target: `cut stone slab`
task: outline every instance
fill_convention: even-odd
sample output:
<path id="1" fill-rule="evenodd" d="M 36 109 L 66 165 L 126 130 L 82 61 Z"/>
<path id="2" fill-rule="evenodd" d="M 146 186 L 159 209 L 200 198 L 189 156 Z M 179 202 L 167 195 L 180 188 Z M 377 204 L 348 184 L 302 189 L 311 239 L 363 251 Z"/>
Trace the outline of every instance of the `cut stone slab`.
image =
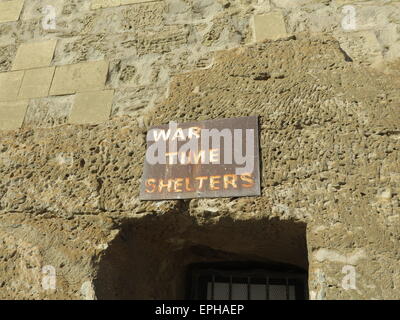
<path id="1" fill-rule="evenodd" d="M 119 6 L 121 2 L 121 0 L 92 0 L 91 5 L 91 9 L 97 9 L 111 7 Z"/>
<path id="2" fill-rule="evenodd" d="M 24 121 L 24 127 L 35 128 L 39 127 L 44 128 L 48 128 L 53 127 L 67 123 L 69 116 L 76 95 L 64 95 L 62 96 L 56 96 L 32 99 L 30 99 L 26 115 Z"/>
<path id="3" fill-rule="evenodd" d="M 16 56 L 14 60 L 12 70 L 18 70 L 36 68 L 45 67 L 49 66 L 53 58 L 54 53 L 57 42 L 57 40 L 48 40 L 50 41 L 45 41 L 24 43 L 19 46 Z"/>
<path id="4" fill-rule="evenodd" d="M 25 71 L 20 91 L 18 97 L 22 99 L 35 98 L 44 97 L 48 96 L 49 91 L 53 77 L 55 69 L 55 67 L 46 67 L 48 68 L 33 69 Z"/>
<path id="5" fill-rule="evenodd" d="M 22 126 L 26 112 L 28 104 L 28 100 L 15 100 L 17 101 L 0 102 L 0 130 L 14 130 L 19 128 Z"/>
<path id="6" fill-rule="evenodd" d="M 110 116 L 114 90 L 106 90 L 102 91 L 98 91 L 79 93 L 76 94 L 74 105 L 73 105 L 69 119 L 69 123 L 74 124 L 96 124 L 104 122 L 108 120 Z"/>
<path id="7" fill-rule="evenodd" d="M 91 5 L 91 9 L 93 10 L 103 8 L 114 7 L 122 5 L 138 4 L 139 3 L 150 2 L 159 1 L 161 0 L 92 0 Z"/>
<path id="8" fill-rule="evenodd" d="M 370 64 L 378 63 L 383 60 L 384 56 L 384 46 L 380 42 L 377 37 L 374 31 L 366 30 L 354 32 L 339 32 L 334 34 L 335 38 L 339 41 L 341 46 L 346 53 L 352 58 L 360 60 L 361 59 L 366 62 Z"/>
<path id="9" fill-rule="evenodd" d="M 288 36 L 285 23 L 284 18 L 281 12 L 272 12 L 267 14 L 257 15 L 254 16 L 254 27 L 255 41 L 257 42 L 267 40 L 275 40 L 284 37 Z"/>
<path id="10" fill-rule="evenodd" d="M 108 71 L 109 62 L 102 60 L 104 61 L 96 61 L 56 67 L 54 77 L 50 91 L 50 95 L 57 95 L 72 94 L 77 92 L 96 91 L 104 89 L 104 88 Z"/>
<path id="11" fill-rule="evenodd" d="M 15 71 L 17 72 L 12 72 L 0 73 L 0 101 L 7 101 L 14 100 L 17 98 L 19 90 L 20 89 L 24 73 L 23 71 Z"/>
<path id="12" fill-rule="evenodd" d="M 137 4 L 140 3 L 148 2 L 161 1 L 159 0 L 121 0 L 121 5 Z"/>
<path id="13" fill-rule="evenodd" d="M 56 19 L 62 15 L 64 15 L 63 8 L 66 0 L 38 0 L 34 1 L 25 1 L 24 7 L 19 18 L 24 21 L 35 19 L 40 19 L 40 24 L 43 28 L 52 24 L 52 17 L 53 13 L 56 15 Z M 48 19 L 43 19 L 47 16 Z M 84 6 L 82 3 L 82 7 Z"/>
<path id="14" fill-rule="evenodd" d="M 24 4 L 24 0 L 11 0 L 13 1 L 8 1 L 0 2 L 0 23 L 10 22 L 14 21 L 18 21 Z"/>

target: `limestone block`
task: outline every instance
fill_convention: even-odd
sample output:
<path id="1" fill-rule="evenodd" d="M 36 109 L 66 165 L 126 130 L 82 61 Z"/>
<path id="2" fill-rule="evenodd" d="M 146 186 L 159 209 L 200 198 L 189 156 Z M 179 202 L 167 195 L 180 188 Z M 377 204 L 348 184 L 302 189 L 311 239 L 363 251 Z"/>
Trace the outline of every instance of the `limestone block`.
<path id="1" fill-rule="evenodd" d="M 53 78 L 55 67 L 48 67 L 46 68 L 34 69 L 25 71 L 20 91 L 18 97 L 22 99 L 35 98 L 44 97 L 48 96 L 49 91 L 51 83 Z"/>
<path id="2" fill-rule="evenodd" d="M 95 9 L 111 7 L 119 6 L 121 1 L 119 0 L 92 0 L 91 5 L 91 9 Z"/>
<path id="3" fill-rule="evenodd" d="M 63 9 L 66 0 L 38 0 L 34 1 L 25 1 L 23 10 L 21 14 L 20 19 L 22 20 L 41 19 L 41 25 L 46 22 L 42 20 L 46 16 L 50 17 L 53 12 L 56 16 L 56 18 L 64 14 Z M 86 6 L 84 4 L 80 4 L 80 12 L 82 7 Z"/>
<path id="4" fill-rule="evenodd" d="M 96 91 L 80 93 L 76 94 L 75 101 L 70 114 L 69 122 L 73 124 L 96 124 L 107 121 L 110 116 L 112 103 L 114 92 L 113 90 L 106 90 L 102 91 Z"/>
<path id="5" fill-rule="evenodd" d="M 10 1 L 0 2 L 0 23 L 9 22 L 18 20 L 24 4 L 24 0 L 14 0 Z"/>
<path id="6" fill-rule="evenodd" d="M 138 3 L 151 2 L 158 1 L 156 0 L 121 0 L 121 5 L 137 4 Z"/>
<path id="7" fill-rule="evenodd" d="M 35 68 L 45 67 L 49 66 L 53 58 L 57 40 L 48 40 L 50 41 L 45 41 L 24 43 L 19 46 L 13 65 L 12 70 L 17 70 Z"/>
<path id="8" fill-rule="evenodd" d="M 257 15 L 254 16 L 254 27 L 255 41 L 271 40 L 275 40 L 279 38 L 284 37 L 288 35 L 286 29 L 284 18 L 281 12 L 272 12 L 267 14 Z"/>
<path id="9" fill-rule="evenodd" d="M 64 95 L 62 96 L 54 96 L 34 99 L 30 99 L 26 115 L 24 121 L 24 127 L 38 127 L 47 128 L 56 126 L 61 125 L 67 123 L 69 116 L 75 97 L 75 95 Z"/>
<path id="10" fill-rule="evenodd" d="M 0 102 L 0 130 L 13 130 L 17 129 L 21 127 L 24 119 L 28 104 L 28 100 L 15 100 L 17 101 Z"/>
<path id="11" fill-rule="evenodd" d="M 92 0 L 91 5 L 91 9 L 95 10 L 95 9 L 111 7 L 116 7 L 116 6 L 133 4 L 156 1 L 158 0 Z"/>
<path id="12" fill-rule="evenodd" d="M 24 72 L 22 71 L 16 71 L 18 72 L 14 72 L 0 73 L 0 101 L 7 101 L 16 99 L 22 82 Z"/>
<path id="13" fill-rule="evenodd" d="M 57 67 L 55 72 L 54 77 L 50 91 L 50 95 L 55 95 L 72 94 L 77 92 L 94 91 L 104 89 L 105 82 L 107 76 L 109 63 L 103 60 L 103 61 L 86 62 L 77 64 L 62 66 Z"/>
<path id="14" fill-rule="evenodd" d="M 373 63 L 381 61 L 383 57 L 383 48 L 376 35 L 374 31 L 361 31 L 357 32 L 340 32 L 333 34 L 339 42 L 344 51 L 354 60 L 358 61 L 362 61 L 370 63 Z"/>
<path id="15" fill-rule="evenodd" d="M 357 2 L 353 0 L 334 0 L 334 4 L 338 6 L 342 6 L 348 4 L 353 4 Z"/>
<path id="16" fill-rule="evenodd" d="M 317 4 L 323 2 L 323 0 L 322 1 L 320 0 L 271 0 L 272 4 L 277 7 L 282 8 L 288 9 L 289 8 L 297 8 L 305 6 L 312 4 Z M 351 0 L 353 1 L 355 0 Z"/>

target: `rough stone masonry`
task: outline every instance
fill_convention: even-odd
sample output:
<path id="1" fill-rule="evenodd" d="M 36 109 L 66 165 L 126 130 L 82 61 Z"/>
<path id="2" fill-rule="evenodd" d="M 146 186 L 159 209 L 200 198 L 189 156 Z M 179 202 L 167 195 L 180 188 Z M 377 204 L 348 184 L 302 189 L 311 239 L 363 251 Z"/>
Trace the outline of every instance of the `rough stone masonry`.
<path id="1" fill-rule="evenodd" d="M 184 269 L 193 262 L 247 259 L 288 263 L 308 269 L 310 299 L 400 299 L 400 129 L 400 19 L 399 1 L 256 1 L 170 0 L 164 1 L 0 0 L 0 299 L 184 298 Z M 147 127 L 159 124 L 245 116 L 260 115 L 262 171 L 262 197 L 255 197 L 145 202 L 138 199 L 144 156 Z M 355 267 L 357 288 L 346 289 L 342 284 L 345 266 Z M 55 288 L 46 288 L 44 266 L 56 274 Z"/>

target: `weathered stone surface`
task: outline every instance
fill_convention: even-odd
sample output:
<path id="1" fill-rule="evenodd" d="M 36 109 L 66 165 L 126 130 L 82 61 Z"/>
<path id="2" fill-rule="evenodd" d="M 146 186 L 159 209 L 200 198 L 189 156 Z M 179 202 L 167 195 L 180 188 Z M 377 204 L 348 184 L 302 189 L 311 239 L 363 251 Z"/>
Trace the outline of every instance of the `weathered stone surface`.
<path id="1" fill-rule="evenodd" d="M 19 92 L 18 97 L 21 99 L 35 98 L 44 97 L 48 96 L 49 91 L 52 80 L 54 75 L 55 67 L 49 67 L 47 68 L 43 68 L 27 70 L 24 72 L 24 76 Z"/>
<path id="2" fill-rule="evenodd" d="M 15 130 L 21 127 L 24 120 L 25 115 L 28 103 L 28 100 L 17 100 L 15 101 L 0 102 L 0 130 Z"/>
<path id="3" fill-rule="evenodd" d="M 13 65 L 12 70 L 16 70 L 36 68 L 45 67 L 49 66 L 53 58 L 54 53 L 57 42 L 57 40 L 51 40 L 49 41 L 33 42 L 21 44 L 18 49 Z"/>
<path id="4" fill-rule="evenodd" d="M 113 80 L 106 88 L 128 93 L 130 87 L 132 93 L 140 87 L 152 95 L 146 98 L 150 101 L 161 100 L 167 90 L 170 78 L 175 74 L 210 66 L 214 52 L 244 45 L 253 42 L 256 36 L 253 21 L 277 11 L 283 15 L 277 18 L 280 22 L 263 31 L 266 35 L 280 25 L 283 34 L 295 35 L 303 33 L 311 35 L 323 33 L 332 35 L 337 39 L 350 58 L 355 61 L 374 65 L 378 63 L 400 58 L 400 35 L 398 27 L 400 23 L 400 3 L 396 1 L 375 0 L 371 1 L 319 1 L 315 0 L 287 1 L 239 1 L 229 2 L 217 0 L 197 1 L 168 0 L 134 3 L 123 5 L 121 1 L 115 1 L 114 5 L 101 9 L 92 10 L 91 6 L 96 1 L 72 0 L 39 0 L 25 2 L 19 22 L 0 23 L 0 71 L 11 71 L 10 66 L 15 57 L 15 48 L 22 44 L 53 39 L 58 41 L 52 65 L 61 66 L 90 61 L 105 60 L 110 61 L 110 71 L 109 78 Z M 120 77 L 125 77 L 123 65 L 135 66 L 136 73 L 131 81 L 114 81 Z M 131 116 L 144 115 L 152 107 L 150 102 L 150 108 L 131 108 Z M 125 98 L 120 106 L 118 101 L 114 109 L 130 111 L 124 104 Z M 354 19 L 355 25 L 349 29 L 345 26 Z M 103 0 L 103 5 L 112 2 Z M 346 10 L 343 5 L 350 5 Z M 43 126 L 47 120 L 42 119 Z"/>
<path id="5" fill-rule="evenodd" d="M 7 45 L 9 46 L 0 47 L 0 72 L 5 72 L 10 70 L 11 69 L 10 66 L 12 65 L 12 61 L 14 58 L 16 50 L 16 46 L 14 45 Z"/>
<path id="6" fill-rule="evenodd" d="M 350 61 L 337 42 L 329 38 L 300 38 L 293 40 L 260 43 L 218 53 L 211 68 L 178 75 L 172 80 L 168 98 L 143 117 L 117 117 L 99 125 L 66 125 L 49 129 L 28 128 L 2 135 L 0 145 L 0 220 L 3 245 L 0 251 L 3 256 L 0 295 L 6 298 L 91 298 L 181 298 L 185 268 L 189 263 L 205 261 L 211 256 L 213 261 L 243 259 L 274 260 L 309 268 L 309 286 L 311 299 L 399 299 L 400 275 L 398 267 L 400 218 L 399 196 L 400 174 L 399 105 L 400 79 L 392 73 L 400 68 L 395 62 L 384 73 Z M 147 202 L 137 200 L 145 150 L 145 133 L 149 126 L 174 120 L 179 122 L 250 115 L 260 115 L 262 170 L 262 197 Z M 60 284 L 54 292 L 44 291 L 38 283 L 42 276 L 38 273 L 42 265 L 53 265 L 60 276 Z M 344 290 L 342 268 L 347 265 L 353 266 L 357 274 L 357 290 Z M 32 287 L 18 291 L 28 279 Z M 153 285 L 155 280 L 163 285 L 161 289 Z M 21 243 L 17 251 L 15 243 Z"/>
<path id="7" fill-rule="evenodd" d="M 96 61 L 56 67 L 54 77 L 50 91 L 50 95 L 61 95 L 87 91 L 100 90 L 104 89 L 109 65 L 107 61 Z"/>
<path id="8" fill-rule="evenodd" d="M 22 9 L 24 4 L 24 0 L 11 0 L 9 1 L 4 1 L 0 2 L 0 23 L 9 22 L 18 20 Z"/>
<path id="9" fill-rule="evenodd" d="M 39 216 L 28 216 L 24 213 L 13 213 L 11 214 L 3 215 L 0 224 L 0 242 L 2 250 L 2 262 L 0 266 L 0 281 L 2 285 L 0 289 L 0 298 L 5 299 L 14 296 L 16 291 L 20 299 L 58 299 L 70 290 L 71 284 L 77 288 L 67 296 L 71 299 L 87 299 L 87 290 L 80 290 L 84 283 L 92 280 L 94 276 L 92 266 L 99 258 L 102 251 L 106 248 L 105 244 L 113 240 L 118 231 L 110 218 L 97 216 L 89 216 L 65 220 L 46 214 Z M 55 269 L 55 289 L 45 286 L 52 283 L 42 277 L 50 277 L 49 268 Z M 14 276 L 10 279 L 5 277 L 9 270 L 13 270 Z M 11 280 L 14 285 L 9 285 Z M 44 245 L 47 249 L 43 250 Z"/>
<path id="10" fill-rule="evenodd" d="M 80 93 L 76 94 L 74 104 L 69 119 L 69 123 L 76 124 L 96 124 L 107 121 L 110 117 L 112 102 L 114 94 L 114 90 L 106 90 L 102 91 L 96 91 Z"/>
<path id="11" fill-rule="evenodd" d="M 16 5 L 24 2 L 0 0 L 0 6 L 12 6 L 14 12 L 0 9 L 0 99 L 7 100 L 0 103 L 0 129 L 24 128 L 18 132 L 0 132 L 0 298 L 60 298 L 81 299 L 106 298 L 183 298 L 186 267 L 191 263 L 240 260 L 266 261 L 271 259 L 309 269 L 310 299 L 399 299 L 399 232 L 400 228 L 399 105 L 400 10 L 399 1 L 311 0 L 223 1 L 217 0 L 194 1 L 170 0 L 139 3 L 131 1 L 43 0 L 25 1 L 22 12 Z M 258 198 L 206 199 L 183 201 L 139 202 L 137 194 L 143 163 L 145 131 L 150 124 L 237 116 L 260 114 L 263 167 L 263 196 Z M 53 96 L 17 101 L 23 73 L 10 73 L 18 48 L 58 39 L 53 61 L 51 52 L 44 55 L 44 66 L 55 65 L 60 69 Z M 86 96 L 86 91 L 102 91 L 106 89 L 115 91 L 109 122 L 109 105 L 103 109 L 102 125 L 67 125 L 75 98 Z M 247 47 L 258 36 L 253 24 L 258 16 L 262 39 L 274 38 L 278 33 L 294 35 L 298 40 L 267 42 Z M 342 268 L 351 266 L 356 271 L 356 289 L 344 290 Z M 55 291 L 42 287 L 46 265 L 55 268 L 57 283 Z M 25 50 L 22 61 L 27 69 L 39 64 L 30 58 L 42 50 Z M 89 63 L 100 60 L 110 61 L 108 77 L 106 67 L 92 68 Z M 312 34 L 330 34 L 339 42 L 322 37 L 313 41 Z M 274 12 L 282 15 L 265 21 Z M 216 52 L 241 46 L 236 50 Z"/>

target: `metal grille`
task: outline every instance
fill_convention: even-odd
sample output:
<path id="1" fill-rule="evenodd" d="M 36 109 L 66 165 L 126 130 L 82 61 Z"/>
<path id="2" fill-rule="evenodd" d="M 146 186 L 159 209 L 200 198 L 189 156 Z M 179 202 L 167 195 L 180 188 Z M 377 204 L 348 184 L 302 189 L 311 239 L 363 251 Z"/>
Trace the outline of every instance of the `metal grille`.
<path id="1" fill-rule="evenodd" d="M 236 270 L 232 269 L 228 270 L 224 269 L 206 268 L 195 268 L 191 273 L 190 299 L 225 300 L 303 300 L 307 298 L 307 274 L 304 272 L 277 272 L 266 269 L 246 269 Z"/>

